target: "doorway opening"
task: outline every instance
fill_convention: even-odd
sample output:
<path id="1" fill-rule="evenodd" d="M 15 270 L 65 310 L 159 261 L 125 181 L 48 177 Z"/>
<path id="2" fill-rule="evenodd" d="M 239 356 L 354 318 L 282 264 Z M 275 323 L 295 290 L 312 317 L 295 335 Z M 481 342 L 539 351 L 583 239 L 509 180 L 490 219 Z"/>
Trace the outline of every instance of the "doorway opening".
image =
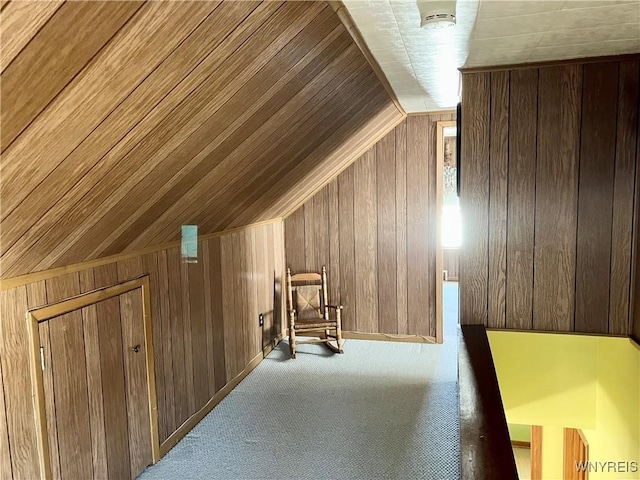
<path id="1" fill-rule="evenodd" d="M 441 274 L 443 310 L 443 328 L 445 340 L 456 335 L 459 319 L 459 298 L 458 291 L 460 250 L 462 233 L 462 224 L 457 186 L 458 158 L 456 144 L 457 134 L 456 121 L 438 121 L 437 126 L 437 163 L 439 182 L 438 208 L 439 216 L 439 242 L 441 247 L 438 252 L 441 268 Z"/>

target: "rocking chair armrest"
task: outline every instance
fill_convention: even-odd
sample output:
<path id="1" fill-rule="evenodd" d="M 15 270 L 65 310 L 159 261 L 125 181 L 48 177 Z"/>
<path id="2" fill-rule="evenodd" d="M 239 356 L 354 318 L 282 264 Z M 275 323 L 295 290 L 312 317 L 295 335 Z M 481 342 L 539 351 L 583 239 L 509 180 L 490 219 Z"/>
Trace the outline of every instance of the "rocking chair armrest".
<path id="1" fill-rule="evenodd" d="M 343 306 L 341 305 L 327 305 L 328 308 L 331 308 L 337 310 L 343 310 Z"/>

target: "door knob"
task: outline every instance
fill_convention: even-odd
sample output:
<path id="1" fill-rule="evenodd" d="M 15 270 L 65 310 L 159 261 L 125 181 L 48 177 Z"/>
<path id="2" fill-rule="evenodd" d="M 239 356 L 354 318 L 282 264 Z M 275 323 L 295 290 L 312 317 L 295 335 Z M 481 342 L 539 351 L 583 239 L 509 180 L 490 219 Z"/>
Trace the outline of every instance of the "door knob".
<path id="1" fill-rule="evenodd" d="M 132 347 L 132 350 L 134 353 L 138 353 L 140 350 L 140 346 L 139 344 Z"/>

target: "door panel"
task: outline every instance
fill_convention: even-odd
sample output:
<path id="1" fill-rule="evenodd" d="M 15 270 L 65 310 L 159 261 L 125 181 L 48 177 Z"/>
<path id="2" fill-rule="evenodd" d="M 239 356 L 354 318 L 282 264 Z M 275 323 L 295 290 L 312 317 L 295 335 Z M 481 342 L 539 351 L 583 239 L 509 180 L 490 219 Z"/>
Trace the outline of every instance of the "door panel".
<path id="1" fill-rule="evenodd" d="M 135 478 L 145 467 L 153 462 L 150 411 L 146 359 L 143 302 L 140 288 L 42 322 L 38 326 L 44 364 L 43 379 L 47 429 L 53 477 L 57 479 L 100 478 L 120 479 Z"/>
<path id="2" fill-rule="evenodd" d="M 70 479 L 93 478 L 91 451 L 85 447 L 91 444 L 91 436 L 88 405 L 87 380 L 82 319 L 81 313 L 76 311 L 56 318 L 49 322 L 54 394 L 61 478 Z"/>
<path id="3" fill-rule="evenodd" d="M 120 317 L 120 299 L 115 297 L 96 304 L 100 350 L 100 361 L 104 402 L 105 428 L 107 456 L 107 465 L 109 478 L 116 479 L 122 479 L 131 478 L 129 455 L 128 427 L 124 373 L 124 364 L 122 352 L 122 337 Z"/>
<path id="4" fill-rule="evenodd" d="M 131 291 L 120 296 L 120 310 L 122 322 L 122 339 L 125 370 L 125 383 L 127 403 L 127 413 L 129 428 L 129 447 L 131 471 L 132 477 L 136 477 L 148 465 L 152 463 L 152 450 L 150 433 L 150 418 L 148 410 L 148 388 L 145 359 L 146 357 L 144 337 L 142 300 L 139 291 Z"/>

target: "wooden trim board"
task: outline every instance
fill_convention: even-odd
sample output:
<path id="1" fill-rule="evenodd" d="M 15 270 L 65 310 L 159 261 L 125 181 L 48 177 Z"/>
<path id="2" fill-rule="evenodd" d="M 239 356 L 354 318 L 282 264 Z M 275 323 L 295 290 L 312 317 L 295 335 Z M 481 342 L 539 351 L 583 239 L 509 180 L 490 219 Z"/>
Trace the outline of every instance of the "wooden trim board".
<path id="1" fill-rule="evenodd" d="M 50 305 L 27 311 L 26 318 L 30 350 L 30 369 L 32 388 L 32 397 L 35 416 L 40 469 L 42 478 L 48 480 L 52 478 L 51 457 L 48 440 L 44 387 L 43 377 L 40 359 L 40 342 L 38 324 L 61 315 L 140 288 L 143 300 L 143 315 L 146 357 L 145 361 L 149 401 L 150 429 L 153 463 L 157 462 L 161 456 L 158 432 L 157 401 L 155 383 L 155 372 L 153 351 L 149 276 L 143 276 L 136 279 L 106 287 Z"/>
<path id="2" fill-rule="evenodd" d="M 0 279 L 0 291 L 2 291 L 47 279 L 91 268 L 145 255 L 151 253 L 168 249 L 180 246 L 180 240 L 160 245 L 147 247 L 133 251 L 110 256 L 57 268 L 35 272 L 5 279 Z M 274 223 L 283 222 L 282 216 L 277 218 L 265 221 L 258 222 L 243 226 L 228 229 L 204 235 L 198 237 L 198 241 L 203 241 L 240 231 L 247 230 Z"/>
<path id="3" fill-rule="evenodd" d="M 433 344 L 437 343 L 436 338 L 431 336 L 409 335 L 374 333 L 368 333 L 352 331 L 346 331 L 342 330 L 342 338 L 345 339 L 368 340 L 377 341 L 402 342 L 407 343 L 422 343 Z M 303 336 L 315 336 L 316 332 L 310 331 L 312 332 L 304 332 Z M 318 331 L 317 335 L 319 336 L 323 332 Z"/>
<path id="4" fill-rule="evenodd" d="M 400 113 L 406 116 L 406 112 L 400 103 L 395 93 L 382 69 L 373 55 L 347 9 L 342 1 L 329 0 L 328 3 L 335 12 L 342 23 L 351 36 L 389 95 L 390 98 Z"/>
<path id="5" fill-rule="evenodd" d="M 475 67 L 462 67 L 458 69 L 462 74 L 471 73 L 480 73 L 519 69 L 535 68 L 551 66 L 557 66 L 579 64 L 599 63 L 604 62 L 615 62 L 632 61 L 640 59 L 640 53 L 634 53 L 630 54 L 593 57 L 578 58 L 574 58 L 562 60 L 555 60 L 526 63 L 498 65 Z"/>

